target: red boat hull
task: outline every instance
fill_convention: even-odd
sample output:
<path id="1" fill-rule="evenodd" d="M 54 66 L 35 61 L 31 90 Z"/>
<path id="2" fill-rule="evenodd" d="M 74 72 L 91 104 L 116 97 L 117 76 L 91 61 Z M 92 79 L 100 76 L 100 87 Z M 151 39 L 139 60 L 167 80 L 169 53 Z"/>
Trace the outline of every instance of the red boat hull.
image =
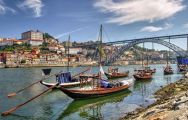
<path id="1" fill-rule="evenodd" d="M 125 72 L 127 73 L 119 73 L 113 74 L 105 73 L 106 77 L 109 79 L 114 79 L 118 78 L 127 77 L 129 74 L 129 72 Z"/>
<path id="2" fill-rule="evenodd" d="M 147 76 L 140 76 L 136 74 L 134 75 L 133 75 L 136 80 L 151 80 L 152 78 L 152 76 L 151 75 Z"/>
<path id="3" fill-rule="evenodd" d="M 125 90 L 129 88 L 129 85 L 124 85 L 122 86 L 110 88 L 101 88 L 89 90 L 69 90 L 62 87 L 60 88 L 62 92 L 63 92 L 70 97 L 74 99 L 82 99 L 91 98 L 103 96 L 109 95 L 111 94 Z"/>

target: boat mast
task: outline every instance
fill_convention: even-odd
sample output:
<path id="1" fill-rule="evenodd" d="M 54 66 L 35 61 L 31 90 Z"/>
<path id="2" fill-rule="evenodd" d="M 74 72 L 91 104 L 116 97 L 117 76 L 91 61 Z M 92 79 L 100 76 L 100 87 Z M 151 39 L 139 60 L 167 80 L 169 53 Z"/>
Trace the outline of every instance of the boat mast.
<path id="1" fill-rule="evenodd" d="M 144 60 L 143 61 L 144 58 L 144 51 L 145 45 L 144 47 L 144 43 L 143 41 L 143 46 L 142 59 L 142 66 L 143 68 Z"/>
<path id="2" fill-rule="evenodd" d="M 102 23 L 100 27 L 99 40 L 99 69 L 100 69 L 102 58 Z M 101 72 L 100 70 L 99 74 L 98 85 L 99 88 L 100 86 Z"/>
<path id="3" fill-rule="evenodd" d="M 167 66 L 169 66 L 169 60 L 170 48 L 169 49 L 167 53 Z M 170 42 L 170 36 L 169 38 L 169 44 Z"/>
<path id="4" fill-rule="evenodd" d="M 102 57 L 101 59 L 102 53 L 102 24 L 100 27 L 100 32 L 99 37 L 100 35 L 99 40 L 99 51 L 100 49 L 99 53 L 100 51 L 99 58 L 99 68 L 101 64 L 101 61 Z"/>
<path id="5" fill-rule="evenodd" d="M 149 59 L 148 52 L 148 48 L 146 48 L 147 61 L 147 67 L 149 64 Z"/>
<path id="6" fill-rule="evenodd" d="M 67 66 L 67 72 L 69 72 L 69 56 L 70 58 L 69 49 L 70 39 L 70 35 L 69 34 L 68 39 L 67 43 L 68 41 L 67 46 L 67 58 L 68 60 L 67 63 L 68 61 Z"/>

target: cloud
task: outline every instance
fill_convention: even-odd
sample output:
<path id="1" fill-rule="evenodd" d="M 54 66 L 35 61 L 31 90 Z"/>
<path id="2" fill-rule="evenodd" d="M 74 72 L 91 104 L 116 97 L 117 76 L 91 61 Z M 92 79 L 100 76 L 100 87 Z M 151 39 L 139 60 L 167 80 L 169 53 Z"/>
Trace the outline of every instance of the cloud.
<path id="1" fill-rule="evenodd" d="M 88 26 L 84 27 L 81 27 L 71 31 L 59 34 L 54 37 L 57 39 L 58 39 L 66 35 L 70 35 L 69 34 L 77 32 L 82 30 L 86 28 L 88 28 Z"/>
<path id="2" fill-rule="evenodd" d="M 185 9 L 186 7 L 187 6 L 183 5 L 183 0 L 119 0 L 119 2 L 115 2 L 112 0 L 96 0 L 94 7 L 99 8 L 101 12 L 108 13 L 112 13 L 113 15 L 106 21 L 109 23 L 116 23 L 120 25 L 128 24 L 141 21 L 147 21 L 151 22 L 164 19 L 171 17 L 177 13 Z"/>
<path id="3" fill-rule="evenodd" d="M 144 32 L 157 32 L 162 30 L 166 30 L 171 28 L 174 26 L 172 24 L 166 23 L 165 24 L 165 25 L 161 27 L 162 26 L 146 26 L 144 27 L 139 31 Z"/>
<path id="4" fill-rule="evenodd" d="M 164 29 L 161 27 L 149 26 L 147 26 L 141 29 L 142 32 L 156 32 Z"/>
<path id="5" fill-rule="evenodd" d="M 42 0 L 25 0 L 24 2 L 18 5 L 19 8 L 24 9 L 32 9 L 34 14 L 34 17 L 41 17 L 42 15 L 42 7 L 44 6 L 42 2 Z"/>
<path id="6" fill-rule="evenodd" d="M 184 28 L 188 28 L 188 23 L 186 23 L 185 25 L 184 23 Z"/>
<path id="7" fill-rule="evenodd" d="M 11 13 L 15 13 L 17 12 L 13 9 L 5 5 L 4 1 L 2 0 L 0 0 L 0 14 L 4 14 L 8 11 L 13 12 Z"/>

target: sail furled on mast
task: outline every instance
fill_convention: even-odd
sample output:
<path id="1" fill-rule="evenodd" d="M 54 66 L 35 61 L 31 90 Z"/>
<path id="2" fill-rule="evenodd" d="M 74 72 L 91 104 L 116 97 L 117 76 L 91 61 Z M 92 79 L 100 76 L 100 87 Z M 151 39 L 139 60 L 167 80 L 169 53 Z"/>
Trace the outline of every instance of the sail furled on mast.
<path id="1" fill-rule="evenodd" d="M 105 73 L 101 65 L 100 66 L 100 73 L 104 75 L 105 75 Z"/>

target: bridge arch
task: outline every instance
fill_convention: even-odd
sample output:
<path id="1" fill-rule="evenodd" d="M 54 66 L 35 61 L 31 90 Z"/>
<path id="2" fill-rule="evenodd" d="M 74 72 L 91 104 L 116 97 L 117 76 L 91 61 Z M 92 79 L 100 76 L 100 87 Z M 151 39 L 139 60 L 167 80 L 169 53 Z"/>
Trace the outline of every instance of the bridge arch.
<path id="1" fill-rule="evenodd" d="M 155 43 L 160 44 L 169 48 L 174 51 L 180 56 L 185 56 L 187 55 L 186 51 L 179 47 L 173 44 L 163 40 L 157 39 L 142 39 L 138 40 L 133 40 L 133 41 L 128 43 L 128 44 L 123 45 L 122 47 L 115 51 L 115 53 L 111 55 L 111 56 L 106 62 L 105 60 L 105 65 L 108 65 L 115 62 L 118 58 L 119 59 L 122 54 L 127 50 L 137 44 L 143 43 L 146 42 L 151 42 Z"/>

